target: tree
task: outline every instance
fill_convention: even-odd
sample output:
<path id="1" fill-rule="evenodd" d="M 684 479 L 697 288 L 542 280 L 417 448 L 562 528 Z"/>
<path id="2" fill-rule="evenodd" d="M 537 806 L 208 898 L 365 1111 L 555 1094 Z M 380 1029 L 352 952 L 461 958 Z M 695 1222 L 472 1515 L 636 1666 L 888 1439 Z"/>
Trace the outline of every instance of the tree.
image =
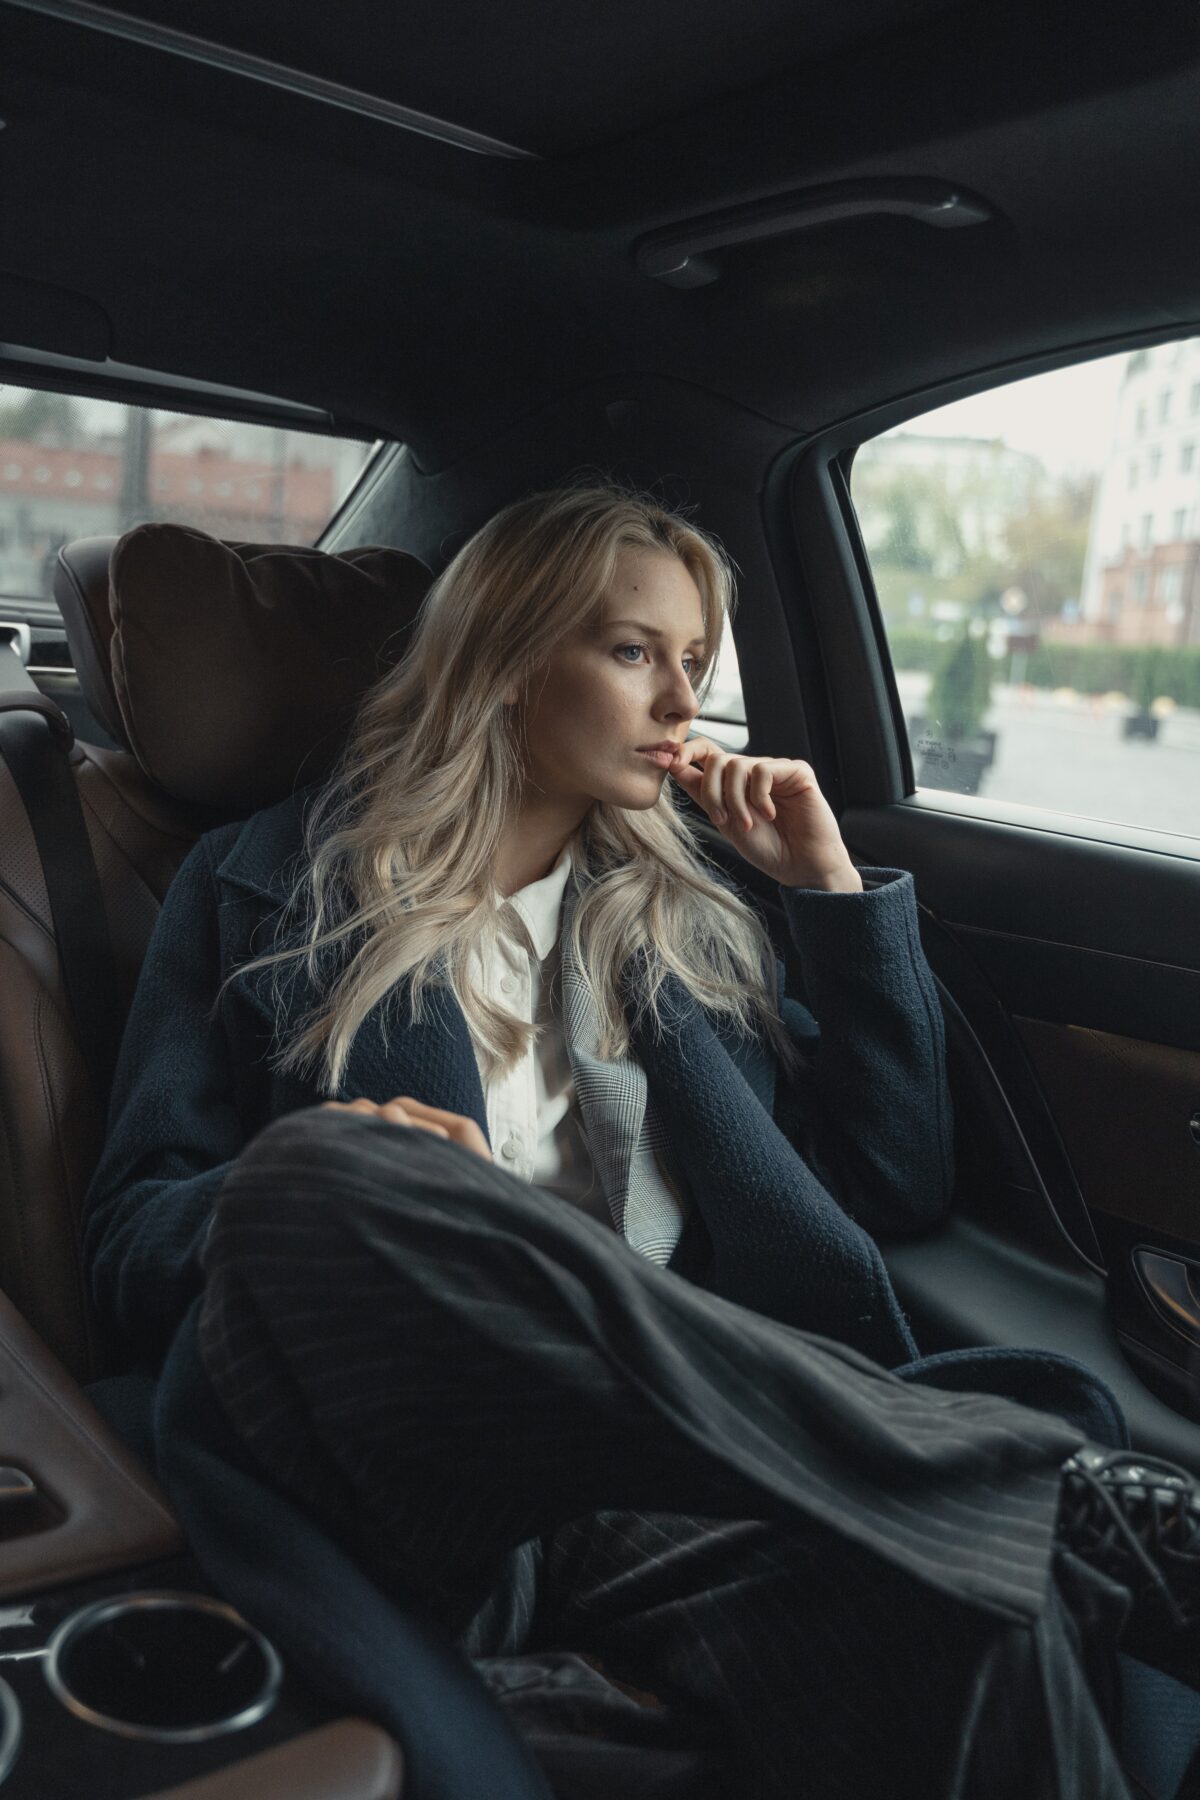
<path id="1" fill-rule="evenodd" d="M 1003 531 L 1008 573 L 1003 585 L 1020 587 L 1029 598 L 1032 618 L 1041 619 L 1059 614 L 1065 602 L 1079 598 L 1082 586 L 1095 484 L 1091 477 L 1080 480 L 1063 479 L 1031 496 L 1027 505 L 1008 519 Z"/>
<path id="2" fill-rule="evenodd" d="M 991 698 L 992 663 L 985 640 L 965 630 L 959 637 L 948 642 L 934 668 L 927 706 L 930 724 L 948 741 L 957 741 L 974 736 L 982 726 Z"/>
<path id="3" fill-rule="evenodd" d="M 24 442 L 64 443 L 76 440 L 82 429 L 78 408 L 74 400 L 67 395 L 40 390 L 16 391 L 18 397 L 0 405 L 0 438 Z"/>

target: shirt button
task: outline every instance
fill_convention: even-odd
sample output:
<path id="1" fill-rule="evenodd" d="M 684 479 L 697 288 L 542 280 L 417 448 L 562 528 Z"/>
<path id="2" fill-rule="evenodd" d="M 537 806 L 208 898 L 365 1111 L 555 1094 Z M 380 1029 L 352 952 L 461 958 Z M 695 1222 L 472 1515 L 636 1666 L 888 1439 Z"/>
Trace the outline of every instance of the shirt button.
<path id="1" fill-rule="evenodd" d="M 508 1161 L 514 1161 L 519 1157 L 521 1149 L 520 1141 L 516 1137 L 511 1137 L 501 1145 L 501 1156 Z"/>
<path id="2" fill-rule="evenodd" d="M 517 987 L 517 981 L 512 975 L 505 975 L 500 982 L 500 987 L 502 992 L 507 995 L 514 993 Z"/>

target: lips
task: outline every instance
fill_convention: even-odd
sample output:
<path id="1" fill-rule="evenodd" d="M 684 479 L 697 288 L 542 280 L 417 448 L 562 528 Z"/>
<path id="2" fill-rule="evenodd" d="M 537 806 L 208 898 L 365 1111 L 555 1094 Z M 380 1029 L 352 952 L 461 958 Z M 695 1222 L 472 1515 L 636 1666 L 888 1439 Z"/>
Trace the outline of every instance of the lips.
<path id="1" fill-rule="evenodd" d="M 664 769 L 668 768 L 675 756 L 675 747 L 673 746 L 669 749 L 641 749 L 634 753 Z"/>

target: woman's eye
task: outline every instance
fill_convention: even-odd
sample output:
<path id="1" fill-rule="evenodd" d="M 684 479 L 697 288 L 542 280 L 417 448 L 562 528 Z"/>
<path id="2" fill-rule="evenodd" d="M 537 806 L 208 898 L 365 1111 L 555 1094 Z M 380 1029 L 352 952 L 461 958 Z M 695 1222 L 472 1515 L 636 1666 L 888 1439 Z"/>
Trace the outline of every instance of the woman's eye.
<path id="1" fill-rule="evenodd" d="M 616 647 L 615 654 L 632 666 L 637 656 L 648 653 L 644 644 L 630 643 Z M 690 681 L 695 682 L 700 673 L 701 663 L 699 658 L 687 656 L 682 659 Z M 626 652 L 633 652 L 634 656 L 628 656 Z"/>

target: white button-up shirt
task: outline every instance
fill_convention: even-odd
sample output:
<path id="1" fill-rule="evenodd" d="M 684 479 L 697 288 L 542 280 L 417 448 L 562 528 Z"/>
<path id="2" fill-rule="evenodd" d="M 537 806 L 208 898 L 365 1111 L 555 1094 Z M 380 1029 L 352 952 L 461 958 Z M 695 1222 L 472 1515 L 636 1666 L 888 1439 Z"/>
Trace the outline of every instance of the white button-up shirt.
<path id="1" fill-rule="evenodd" d="M 528 927 L 537 958 L 504 932 L 498 938 L 493 955 L 485 958 L 477 949 L 470 958 L 470 978 L 485 995 L 514 1015 L 543 1027 L 536 1042 L 509 1071 L 487 1078 L 479 1045 L 474 1046 L 484 1091 L 487 1121 L 493 1156 L 499 1167 L 584 1209 L 611 1226 L 612 1221 L 586 1139 L 562 1026 L 559 941 L 562 901 L 571 865 L 569 849 L 546 876 L 509 897 Z"/>

